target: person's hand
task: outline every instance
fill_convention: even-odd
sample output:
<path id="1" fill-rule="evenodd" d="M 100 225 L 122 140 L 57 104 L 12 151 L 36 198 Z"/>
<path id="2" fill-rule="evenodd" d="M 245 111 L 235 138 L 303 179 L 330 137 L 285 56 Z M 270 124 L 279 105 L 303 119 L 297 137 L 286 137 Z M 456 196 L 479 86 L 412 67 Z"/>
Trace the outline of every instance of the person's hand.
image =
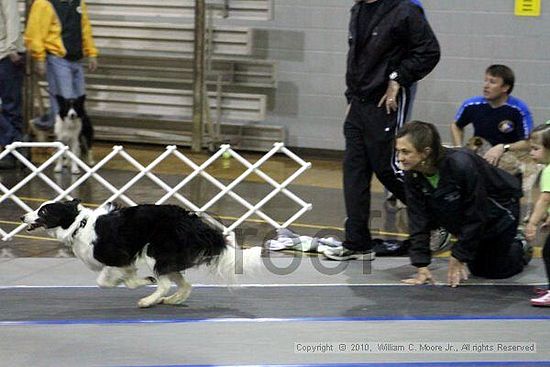
<path id="1" fill-rule="evenodd" d="M 430 272 L 427 267 L 419 267 L 416 276 L 412 278 L 404 279 L 401 280 L 401 282 L 406 284 L 413 285 L 422 285 L 427 283 L 432 285 L 436 283 L 435 282 Z"/>
<path id="2" fill-rule="evenodd" d="M 377 107 L 381 107 L 384 105 L 386 109 L 387 114 L 389 114 L 393 111 L 397 111 L 397 97 L 400 87 L 399 83 L 393 80 L 390 80 L 385 94 L 380 100 Z"/>
<path id="3" fill-rule="evenodd" d="M 466 264 L 463 263 L 457 259 L 452 256 L 449 258 L 448 277 L 448 284 L 452 287 L 457 287 L 460 283 L 461 280 L 468 280 L 468 272 L 466 268 Z"/>
<path id="4" fill-rule="evenodd" d="M 497 166 L 499 162 L 500 159 L 504 153 L 504 145 L 502 144 L 497 144 L 489 149 L 484 155 L 484 159 L 492 165 Z"/>
<path id="5" fill-rule="evenodd" d="M 9 57 L 12 63 L 16 65 L 17 65 L 23 62 L 23 58 L 20 54 L 16 52 L 13 52 L 9 54 Z"/>
<path id="6" fill-rule="evenodd" d="M 529 222 L 528 222 L 525 227 L 524 232 L 526 240 L 530 242 L 534 240 L 535 240 L 536 235 L 537 231 L 537 226 Z M 543 226 L 547 225 L 548 221 L 543 225 Z"/>
<path id="7" fill-rule="evenodd" d="M 36 61 L 34 66 L 36 74 L 37 74 L 41 77 L 45 77 L 44 76 L 46 73 L 46 66 L 45 61 Z"/>
<path id="8" fill-rule="evenodd" d="M 89 58 L 89 63 L 88 68 L 90 72 L 95 72 L 97 70 L 98 64 L 97 58 L 93 57 L 91 58 Z"/>
<path id="9" fill-rule="evenodd" d="M 544 223 L 540 226 L 540 229 L 544 231 L 549 231 L 550 229 L 550 216 L 547 216 Z"/>

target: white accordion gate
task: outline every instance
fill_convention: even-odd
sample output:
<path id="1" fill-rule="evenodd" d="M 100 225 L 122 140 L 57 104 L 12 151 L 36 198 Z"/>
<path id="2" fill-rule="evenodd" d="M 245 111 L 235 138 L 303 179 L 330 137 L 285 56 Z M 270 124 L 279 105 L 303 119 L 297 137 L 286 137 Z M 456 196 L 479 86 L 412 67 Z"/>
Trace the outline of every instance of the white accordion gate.
<path id="1" fill-rule="evenodd" d="M 173 198 L 190 210 L 202 216 L 223 230 L 225 234 L 232 232 L 253 214 L 258 216 L 275 228 L 285 228 L 313 207 L 287 189 L 288 185 L 310 167 L 312 163 L 306 162 L 286 148 L 283 143 L 275 143 L 272 149 L 254 163 L 248 161 L 228 145 L 222 145 L 219 150 L 203 163 L 198 165 L 177 150 L 177 146 L 167 146 L 165 151 L 148 165 L 143 166 L 120 146 L 114 146 L 111 152 L 95 165 L 90 167 L 70 151 L 68 147 L 59 142 L 47 143 L 27 143 L 18 142 L 8 145 L 0 154 L 0 160 L 11 153 L 31 172 L 26 177 L 10 188 L 0 181 L 0 205 L 10 199 L 26 212 L 34 210 L 17 196 L 17 192 L 35 178 L 39 178 L 58 194 L 52 200 L 72 199 L 70 194 L 89 179 L 94 179 L 111 193 L 110 197 L 103 201 L 101 205 L 119 199 L 131 206 L 137 204 L 125 193 L 143 177 L 147 177 L 166 192 L 154 204 L 163 204 L 169 199 Z M 84 173 L 65 190 L 43 172 L 52 165 L 63 155 L 76 162 Z M 100 175 L 98 171 L 115 157 L 121 157 L 140 172 L 118 189 Z M 178 192 L 197 176 L 201 176 L 220 190 L 213 198 L 200 207 Z M 169 185 L 151 171 L 169 156 L 174 156 L 194 171 L 173 186 Z M 228 227 L 205 212 L 225 196 L 229 196 L 248 210 Z M 298 164 L 298 169 L 280 184 L 260 169 L 261 165 L 277 153 L 282 153 Z M 255 204 L 249 202 L 235 192 L 235 188 L 253 173 L 274 188 L 265 197 Z M 246 168 L 244 172 L 228 184 L 224 184 L 205 170 L 217 160 L 226 158 L 228 154 Z M 299 208 L 291 217 L 280 223 L 263 212 L 262 207 L 280 193 L 297 204 Z M 37 166 L 27 159 L 18 149 L 35 147 L 50 148 L 56 149 L 53 155 L 44 162 Z M 18 233 L 25 229 L 26 225 L 22 224 L 9 232 L 0 227 L 0 233 L 3 241 L 9 240 Z"/>

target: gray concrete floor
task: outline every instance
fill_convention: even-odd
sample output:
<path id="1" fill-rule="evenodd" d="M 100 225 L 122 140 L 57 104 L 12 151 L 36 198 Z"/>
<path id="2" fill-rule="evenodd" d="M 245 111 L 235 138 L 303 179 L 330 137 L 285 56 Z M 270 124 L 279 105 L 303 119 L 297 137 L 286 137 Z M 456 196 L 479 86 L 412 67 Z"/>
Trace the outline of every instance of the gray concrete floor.
<path id="1" fill-rule="evenodd" d="M 136 300 L 149 290 L 98 290 L 94 284 L 94 275 L 73 258 L 18 258 L 1 261 L 0 274 L 4 303 L 16 308 L 0 317 L 0 350 L 11 352 L 3 355 L 1 366 L 126 366 L 219 365 L 306 365 L 375 363 L 447 362 L 468 361 L 470 366 L 480 362 L 522 362 L 550 363 L 549 316 L 547 310 L 531 308 L 526 301 L 530 293 L 522 285 L 538 283 L 541 279 L 540 267 L 532 266 L 523 274 L 511 279 L 493 282 L 473 279 L 459 289 L 451 289 L 445 286 L 416 288 L 398 285 L 398 280 L 409 273 L 408 260 L 401 258 L 379 258 L 367 266 L 359 261 L 349 262 L 338 274 L 324 275 L 310 258 L 304 257 L 296 271 L 285 275 L 264 271 L 251 277 L 243 277 L 231 291 L 227 289 L 204 269 L 189 270 L 185 276 L 196 286 L 185 307 L 159 306 L 149 310 L 140 310 L 135 306 Z M 362 343 L 374 348 L 383 343 L 420 346 L 442 343 L 477 346 L 504 343 L 536 345 L 536 351 L 527 353 L 496 353 L 468 351 L 433 352 L 372 351 L 368 353 L 303 353 L 296 350 L 298 344 L 329 343 L 333 345 Z M 444 280 L 444 259 L 438 259 L 434 267 L 437 278 Z M 288 263 L 285 258 L 272 258 L 273 264 L 282 270 Z M 26 295 L 14 300 L 7 292 L 26 290 Z M 27 318 L 6 320 L 7 314 L 19 313 Z M 512 313 L 499 311 L 516 303 Z M 383 292 L 378 288 L 391 286 Z M 54 293 L 45 296 L 44 290 Z M 378 316 L 370 316 L 374 310 Z"/>
<path id="2" fill-rule="evenodd" d="M 414 288 L 400 285 L 400 280 L 414 273 L 406 258 L 379 258 L 372 262 L 329 263 L 316 255 L 287 252 L 269 254 L 263 270 L 251 276 L 244 276 L 229 290 L 204 269 L 194 269 L 184 274 L 196 287 L 185 306 L 178 308 L 159 306 L 149 310 L 137 310 L 136 300 L 151 289 L 99 291 L 95 286 L 95 276 L 61 247 L 38 233 L 32 236 L 22 233 L 11 241 L 0 243 L 0 323 L 0 366 L 94 366 L 267 365 L 355 366 L 388 363 L 422 366 L 440 361 L 444 365 L 550 365 L 550 309 L 533 309 L 528 302 L 531 287 L 545 283 L 545 274 L 539 258 L 534 259 L 522 274 L 506 280 L 471 279 L 458 289 L 446 288 L 446 256 L 435 259 L 432 268 L 439 285 Z M 344 215 L 341 190 L 337 184 L 324 185 L 302 182 L 292 188 L 303 199 L 314 204 L 314 209 L 292 227 L 301 234 L 314 235 L 321 231 L 341 234 Z M 404 238 L 406 229 L 404 214 L 383 211 L 383 192 L 375 186 L 373 229 L 390 237 Z M 273 233 L 270 227 L 257 221 L 246 222 L 242 242 L 247 246 L 259 245 Z M 34 208 L 53 194 L 37 180 L 21 190 L 20 196 Z M 350 347 L 362 345 L 371 349 L 355 352 L 307 353 L 299 351 L 301 345 L 317 344 Z M 20 210 L 8 200 L 0 203 L 0 228 L 15 227 Z M 74 195 L 91 204 L 104 200 L 105 191 L 94 182 L 80 188 Z M 228 200 L 217 205 L 213 212 L 229 221 L 238 216 L 238 204 Z M 133 190 L 142 202 L 158 200 L 159 188 L 144 183 Z M 267 188 L 259 182 L 245 182 L 240 189 L 254 200 L 264 196 Z M 0 180 L 7 188 L 23 179 L 25 171 L 5 171 L 0 173 Z M 101 173 L 113 183 L 124 183 L 132 174 L 125 170 L 112 169 Z M 201 201 L 211 197 L 214 189 L 198 182 L 188 193 Z M 487 350 L 499 344 L 533 346 L 535 350 L 522 353 Z M 270 213 L 284 217 L 293 212 L 286 201 L 268 206 Z M 452 348 L 441 351 L 419 350 L 423 343 L 435 348 L 439 343 L 452 344 Z M 166 171 L 162 178 L 175 183 L 182 176 Z M 71 176 L 57 176 L 59 182 L 71 183 Z M 383 343 L 392 343 L 393 350 L 381 350 Z M 339 162 L 332 162 L 332 170 L 338 173 Z M 397 346 L 413 347 L 402 352 Z M 455 349 L 465 344 L 472 349 Z"/>

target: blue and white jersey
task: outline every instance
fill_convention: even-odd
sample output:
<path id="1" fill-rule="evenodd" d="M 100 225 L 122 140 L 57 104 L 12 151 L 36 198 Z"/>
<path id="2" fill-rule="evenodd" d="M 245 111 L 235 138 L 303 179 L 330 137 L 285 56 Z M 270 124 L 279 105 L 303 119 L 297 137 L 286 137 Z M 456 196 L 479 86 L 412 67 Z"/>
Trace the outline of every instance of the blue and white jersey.
<path id="1" fill-rule="evenodd" d="M 416 5 L 422 9 L 424 9 L 422 4 L 420 0 L 410 0 L 412 3 Z"/>
<path id="2" fill-rule="evenodd" d="M 459 128 L 463 128 L 472 122 L 474 130 L 474 135 L 484 138 L 493 145 L 500 144 L 508 144 L 527 139 L 533 127 L 532 115 L 527 106 L 523 101 L 510 95 L 505 104 L 494 109 L 485 98 L 481 96 L 476 96 L 463 102 L 455 117 L 456 124 Z"/>

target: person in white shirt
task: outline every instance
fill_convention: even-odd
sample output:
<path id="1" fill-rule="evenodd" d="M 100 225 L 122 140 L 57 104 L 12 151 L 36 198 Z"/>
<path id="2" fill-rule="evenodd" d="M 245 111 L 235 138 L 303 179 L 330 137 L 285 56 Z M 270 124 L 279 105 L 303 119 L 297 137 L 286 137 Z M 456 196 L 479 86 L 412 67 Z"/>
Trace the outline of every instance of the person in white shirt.
<path id="1" fill-rule="evenodd" d="M 23 133 L 22 108 L 22 88 L 24 72 L 24 50 L 23 41 L 20 24 L 20 17 L 17 5 L 17 0 L 0 0 L 0 98 L 1 102 L 0 125 L 0 150 L 12 142 L 21 140 Z M 15 158 L 11 155 L 9 155 L 0 160 L 0 169 L 11 169 L 15 167 Z"/>

